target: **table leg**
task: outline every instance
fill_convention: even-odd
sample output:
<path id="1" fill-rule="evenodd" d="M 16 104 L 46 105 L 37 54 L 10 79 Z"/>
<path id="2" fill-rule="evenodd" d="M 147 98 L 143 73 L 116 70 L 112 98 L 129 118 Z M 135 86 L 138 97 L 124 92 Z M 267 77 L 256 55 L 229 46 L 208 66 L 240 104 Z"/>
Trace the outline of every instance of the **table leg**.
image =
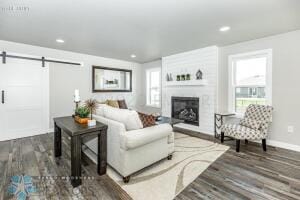
<path id="1" fill-rule="evenodd" d="M 97 168 L 98 172 L 99 175 L 103 175 L 106 174 L 107 162 L 107 129 L 104 129 L 103 131 L 102 129 L 98 135 L 98 164 Z"/>
<path id="2" fill-rule="evenodd" d="M 216 123 L 216 117 L 217 117 L 215 113 L 214 115 L 214 137 L 217 138 L 217 126 L 216 128 L 217 124 L 216 125 L 217 121 Z"/>
<path id="3" fill-rule="evenodd" d="M 55 125 L 54 140 L 54 151 L 55 157 L 60 157 L 62 155 L 62 151 L 61 146 L 62 146 L 61 139 L 61 128 L 57 126 L 56 122 L 54 125 Z"/>
<path id="4" fill-rule="evenodd" d="M 77 186 L 81 185 L 81 147 L 81 136 L 79 135 L 80 136 L 75 136 L 71 137 L 71 183 L 73 187 L 77 187 Z"/>

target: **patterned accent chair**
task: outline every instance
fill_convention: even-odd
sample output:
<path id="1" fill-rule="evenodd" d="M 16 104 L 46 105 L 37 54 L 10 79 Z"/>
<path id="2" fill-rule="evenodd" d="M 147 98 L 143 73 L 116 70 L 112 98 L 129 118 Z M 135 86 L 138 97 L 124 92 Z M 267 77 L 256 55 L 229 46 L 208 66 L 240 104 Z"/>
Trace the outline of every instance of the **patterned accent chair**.
<path id="1" fill-rule="evenodd" d="M 222 125 L 221 130 L 221 143 L 225 142 L 223 137 L 228 136 L 236 139 L 236 152 L 239 152 L 240 146 L 240 140 L 245 140 L 246 145 L 249 140 L 262 140 L 263 151 L 266 151 L 266 141 L 268 130 L 269 124 L 271 120 L 273 108 L 274 107 L 262 105 L 258 105 L 250 104 L 247 108 L 244 118 L 240 122 L 239 124 L 226 124 Z"/>

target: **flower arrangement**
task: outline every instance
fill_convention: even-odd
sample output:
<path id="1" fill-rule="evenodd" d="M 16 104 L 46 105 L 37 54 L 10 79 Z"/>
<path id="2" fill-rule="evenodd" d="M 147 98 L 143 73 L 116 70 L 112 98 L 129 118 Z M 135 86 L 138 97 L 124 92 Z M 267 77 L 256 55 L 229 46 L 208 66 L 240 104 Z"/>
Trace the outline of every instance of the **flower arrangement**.
<path id="1" fill-rule="evenodd" d="M 79 107 L 76 109 L 76 111 L 77 116 L 79 116 L 81 118 L 87 118 L 90 113 L 90 111 L 87 107 L 83 106 Z"/>
<path id="2" fill-rule="evenodd" d="M 90 117 L 92 121 L 92 115 L 96 110 L 98 108 L 98 104 L 97 100 L 93 99 L 89 99 L 84 102 L 84 107 L 88 109 L 90 114 L 91 114 L 91 117 Z"/>

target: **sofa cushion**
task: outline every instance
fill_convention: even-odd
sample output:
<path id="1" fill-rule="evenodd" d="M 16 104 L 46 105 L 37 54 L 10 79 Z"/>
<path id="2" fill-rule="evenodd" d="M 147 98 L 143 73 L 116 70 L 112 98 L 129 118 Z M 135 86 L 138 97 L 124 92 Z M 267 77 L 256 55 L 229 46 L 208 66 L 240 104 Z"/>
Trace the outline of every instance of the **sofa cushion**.
<path id="1" fill-rule="evenodd" d="M 103 118 L 104 114 L 104 107 L 108 106 L 105 104 L 97 104 L 99 105 L 97 109 L 96 110 L 95 114 L 99 116 L 102 116 Z"/>
<path id="2" fill-rule="evenodd" d="M 107 105 L 111 106 L 112 107 L 119 108 L 119 105 L 117 100 L 107 100 Z"/>
<path id="3" fill-rule="evenodd" d="M 120 109 L 128 109 L 127 105 L 125 100 L 124 99 L 122 100 L 118 100 L 118 104 Z"/>
<path id="4" fill-rule="evenodd" d="M 121 147 L 125 150 L 133 149 L 150 143 L 154 141 L 159 140 L 163 138 L 167 138 L 172 132 L 172 128 L 170 124 L 161 124 L 159 125 L 153 126 L 137 130 L 128 131 L 124 134 L 121 137 Z"/>
<path id="5" fill-rule="evenodd" d="M 155 117 L 152 115 L 150 115 L 138 112 L 139 116 L 140 119 L 142 123 L 144 128 L 156 125 Z"/>
<path id="6" fill-rule="evenodd" d="M 143 127 L 141 120 L 140 120 L 137 112 L 132 110 L 122 109 L 112 107 L 108 106 L 105 106 L 104 109 L 104 117 L 113 120 L 123 123 L 125 126 L 127 131 L 132 130 L 142 129 Z"/>

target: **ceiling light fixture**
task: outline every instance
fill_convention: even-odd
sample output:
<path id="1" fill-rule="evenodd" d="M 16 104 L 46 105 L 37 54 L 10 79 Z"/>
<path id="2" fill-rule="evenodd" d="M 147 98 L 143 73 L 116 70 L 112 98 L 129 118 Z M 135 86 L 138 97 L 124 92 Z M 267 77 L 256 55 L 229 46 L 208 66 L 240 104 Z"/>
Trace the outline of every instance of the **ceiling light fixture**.
<path id="1" fill-rule="evenodd" d="M 137 55 L 133 54 L 132 53 L 131 58 L 136 58 L 136 56 Z"/>
<path id="2" fill-rule="evenodd" d="M 228 26 L 224 26 L 220 28 L 219 31 L 224 32 L 229 31 L 231 28 Z"/>
<path id="3" fill-rule="evenodd" d="M 60 39 L 56 39 L 56 42 L 59 43 L 64 43 L 64 40 Z"/>

